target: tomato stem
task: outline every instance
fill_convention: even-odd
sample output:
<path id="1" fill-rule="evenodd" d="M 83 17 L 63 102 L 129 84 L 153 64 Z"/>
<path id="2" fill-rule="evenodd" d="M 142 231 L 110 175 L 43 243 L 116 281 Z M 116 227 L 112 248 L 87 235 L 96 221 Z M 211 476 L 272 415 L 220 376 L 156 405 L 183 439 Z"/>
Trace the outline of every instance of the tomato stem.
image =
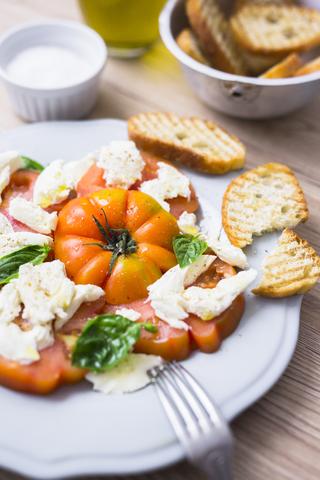
<path id="1" fill-rule="evenodd" d="M 109 277 L 110 275 L 116 260 L 119 255 L 124 255 L 134 253 L 138 247 L 135 240 L 131 236 L 127 229 L 115 229 L 111 228 L 108 224 L 107 218 L 104 210 L 101 208 L 104 215 L 105 221 L 105 227 L 101 224 L 97 218 L 93 214 L 92 216 L 101 234 L 106 242 L 106 245 L 102 245 L 97 243 L 89 243 L 83 245 L 96 245 L 103 249 L 113 251 L 110 262 Z"/>

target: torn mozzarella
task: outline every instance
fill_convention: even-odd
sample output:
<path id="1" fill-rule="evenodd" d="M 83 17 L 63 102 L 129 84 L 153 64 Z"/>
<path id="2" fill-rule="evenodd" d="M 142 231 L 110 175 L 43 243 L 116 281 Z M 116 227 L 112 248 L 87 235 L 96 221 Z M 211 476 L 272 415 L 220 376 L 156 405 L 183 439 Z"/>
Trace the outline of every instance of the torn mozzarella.
<path id="1" fill-rule="evenodd" d="M 75 177 L 68 169 L 64 168 L 64 161 L 58 159 L 49 164 L 40 174 L 37 179 L 34 186 L 33 201 L 35 204 L 45 208 L 53 204 L 57 204 L 67 199 L 71 190 L 75 189 L 77 183 Z"/>
<path id="2" fill-rule="evenodd" d="M 0 235 L 0 258 L 24 247 L 30 245 L 36 245 L 43 246 L 46 244 L 52 243 L 52 238 L 41 234 L 30 232 L 14 232 L 12 233 Z"/>
<path id="3" fill-rule="evenodd" d="M 141 318 L 141 314 L 138 312 L 132 309 L 122 308 L 123 309 L 116 310 L 115 314 L 120 315 L 132 321 L 136 321 Z"/>
<path id="4" fill-rule="evenodd" d="M 5 234 L 9 234 L 14 232 L 13 228 L 6 216 L 1 213 L 0 214 L 0 235 Z"/>
<path id="5" fill-rule="evenodd" d="M 0 205 L 2 201 L 1 196 L 2 192 L 9 183 L 10 181 L 10 177 L 13 173 L 19 169 L 24 167 L 24 164 L 18 151 L 13 150 L 7 151 L 1 154 L 0 155 Z"/>
<path id="6" fill-rule="evenodd" d="M 30 228 L 40 233 L 49 234 L 56 229 L 57 224 L 58 220 L 57 212 L 49 213 L 44 210 L 39 206 L 35 204 L 20 197 L 16 197 L 12 199 L 9 205 L 9 214 L 15 219 L 26 225 Z"/>
<path id="7" fill-rule="evenodd" d="M 112 141 L 109 146 L 101 147 L 97 164 L 97 166 L 104 170 L 103 177 L 109 186 L 114 187 L 128 189 L 138 180 L 142 180 L 142 170 L 144 169 L 145 163 L 142 158 L 133 141 Z"/>
<path id="8" fill-rule="evenodd" d="M 195 223 L 197 222 L 196 215 L 192 213 L 189 213 L 185 211 L 180 216 L 178 222 L 178 226 L 180 230 L 181 233 L 186 234 L 197 235 L 200 231 L 200 227 Z"/>
<path id="9" fill-rule="evenodd" d="M 163 162 L 158 162 L 159 169 L 157 170 L 158 178 L 151 180 L 142 183 L 139 189 L 142 192 L 148 194 L 154 198 L 165 210 L 170 211 L 170 205 L 164 200 L 174 198 L 181 196 L 190 199 L 191 192 L 189 179 L 175 168 Z"/>
<path id="10" fill-rule="evenodd" d="M 163 363 L 163 359 L 159 356 L 142 354 L 136 354 L 130 353 L 114 367 L 110 370 L 99 373 L 90 372 L 86 374 L 86 379 L 93 383 L 93 389 L 107 394 L 112 393 L 129 393 L 141 389 L 150 383 L 150 380 L 147 374 L 147 371 Z"/>
<path id="11" fill-rule="evenodd" d="M 236 275 L 224 279 L 219 282 L 215 288 L 209 288 L 191 287 L 182 293 L 182 304 L 186 312 L 195 314 L 203 320 L 210 320 L 219 315 L 229 307 L 237 296 L 245 290 L 256 277 L 258 272 L 254 268 L 246 271 L 240 272 Z"/>
<path id="12" fill-rule="evenodd" d="M 181 294 L 185 288 L 195 282 L 199 275 L 207 270 L 216 258 L 215 256 L 202 255 L 198 260 L 182 270 L 178 265 L 169 270 L 158 280 L 147 288 L 149 292 L 148 300 L 152 301 L 150 305 L 154 308 L 156 316 L 167 322 L 172 327 L 188 330 L 188 325 L 182 320 L 188 317 L 188 314 L 183 307 Z"/>

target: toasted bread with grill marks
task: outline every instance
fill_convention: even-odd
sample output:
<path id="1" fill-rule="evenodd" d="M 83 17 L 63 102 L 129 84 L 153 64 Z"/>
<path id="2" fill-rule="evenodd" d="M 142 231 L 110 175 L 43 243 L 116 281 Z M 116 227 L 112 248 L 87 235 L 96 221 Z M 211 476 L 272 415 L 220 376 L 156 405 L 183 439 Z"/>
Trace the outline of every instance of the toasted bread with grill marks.
<path id="1" fill-rule="evenodd" d="M 242 248 L 252 243 L 252 235 L 259 236 L 266 232 L 270 232 L 288 227 L 294 227 L 300 222 L 305 222 L 308 218 L 308 210 L 305 198 L 296 178 L 291 170 L 285 165 L 274 163 L 270 163 L 248 172 L 236 178 L 229 186 L 223 197 L 222 214 L 222 221 L 224 229 L 231 243 L 236 246 Z"/>
<path id="2" fill-rule="evenodd" d="M 140 114 L 129 119 L 128 124 L 129 139 L 134 141 L 138 149 L 151 153 L 169 160 L 175 160 L 192 168 L 206 172 L 218 174 L 223 174 L 230 170 L 242 168 L 245 162 L 245 147 L 235 136 L 231 136 L 224 130 L 212 122 L 201 120 L 197 118 L 181 118 L 174 114 L 159 112 Z"/>
<path id="3" fill-rule="evenodd" d="M 230 20 L 231 29 L 239 45 L 245 50 L 252 53 L 267 56 L 282 55 L 283 58 L 293 52 L 305 52 L 320 43 L 320 12 L 316 10 L 295 6 L 277 5 L 271 4 L 251 5 L 247 5 L 242 8 L 233 15 Z"/>
<path id="4" fill-rule="evenodd" d="M 225 72 L 244 76 L 248 74 L 248 70 L 243 60 L 239 49 L 232 36 L 228 22 L 220 8 L 217 4 L 215 0 L 188 0 L 186 4 L 186 11 L 191 26 L 198 39 L 199 44 L 201 48 L 210 62 L 212 67 Z"/>
<path id="5" fill-rule="evenodd" d="M 272 67 L 260 76 L 260 78 L 269 79 L 286 78 L 291 77 L 302 67 L 303 63 L 302 59 L 296 54 L 292 53 L 282 61 Z"/>
<path id="6" fill-rule="evenodd" d="M 298 76 L 310 74 L 320 70 L 320 56 L 315 59 L 309 62 L 303 66 L 297 71 L 295 72 L 294 76 Z"/>
<path id="7" fill-rule="evenodd" d="M 206 59 L 203 54 L 198 44 L 196 37 L 190 29 L 186 28 L 180 33 L 176 39 L 176 42 L 181 49 L 188 55 L 195 60 L 205 65 L 210 66 L 210 63 Z"/>
<path id="8" fill-rule="evenodd" d="M 251 291 L 255 294 L 266 297 L 279 298 L 296 294 L 306 293 L 313 287 L 320 275 L 320 259 L 313 248 L 309 246 L 308 242 L 300 237 L 294 232 L 287 228 L 282 234 L 275 249 L 271 253 L 263 262 L 263 273 L 262 278 L 257 287 Z"/>

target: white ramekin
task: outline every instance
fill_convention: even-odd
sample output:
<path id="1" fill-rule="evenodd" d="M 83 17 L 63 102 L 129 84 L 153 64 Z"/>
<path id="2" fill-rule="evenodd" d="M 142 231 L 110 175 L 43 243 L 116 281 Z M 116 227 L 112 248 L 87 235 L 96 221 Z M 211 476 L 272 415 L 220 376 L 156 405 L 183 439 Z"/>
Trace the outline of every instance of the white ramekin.
<path id="1" fill-rule="evenodd" d="M 56 19 L 47 19 L 22 24 L 9 30 L 0 37 L 0 77 L 5 85 L 13 108 L 20 116 L 29 121 L 67 120 L 83 118 L 91 111 L 97 101 L 99 78 L 107 58 L 107 51 L 105 43 L 95 31 L 84 25 L 71 21 Z M 85 79 L 63 88 L 31 88 L 12 80 L 6 71 L 9 62 L 18 54 L 27 48 L 44 45 L 67 48 L 78 54 L 87 61 L 88 65 L 87 75 Z"/>

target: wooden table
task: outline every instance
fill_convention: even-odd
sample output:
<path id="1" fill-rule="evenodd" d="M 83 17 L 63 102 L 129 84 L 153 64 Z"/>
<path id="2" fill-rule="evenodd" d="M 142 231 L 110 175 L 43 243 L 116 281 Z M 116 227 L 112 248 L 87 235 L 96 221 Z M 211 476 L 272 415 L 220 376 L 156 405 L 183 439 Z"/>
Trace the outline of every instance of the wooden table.
<path id="1" fill-rule="evenodd" d="M 247 146 L 247 167 L 251 168 L 272 161 L 283 162 L 293 169 L 306 195 L 310 210 L 310 215 L 307 226 L 300 225 L 295 230 L 320 253 L 320 225 L 319 218 L 320 196 L 320 94 L 305 108 L 284 118 L 267 121 L 247 121 L 230 118 L 209 109 L 200 102 L 189 88 L 174 57 L 167 50 L 160 41 L 153 50 L 142 58 L 133 60 L 121 60 L 109 59 L 103 75 L 98 103 L 89 118 L 115 118 L 124 119 L 143 111 L 170 111 L 183 116 L 197 116 L 215 121 L 240 138 Z M 320 476 L 320 337 L 319 332 L 320 282 L 312 291 L 305 295 L 302 303 L 300 335 L 296 351 L 284 375 L 267 395 L 235 420 L 232 425 L 236 440 L 234 470 L 235 480 L 318 480 Z M 0 33 L 21 22 L 46 17 L 55 17 L 82 21 L 76 0 L 57 0 L 50 2 L 43 0 L 0 0 Z M 206 478 L 200 471 L 183 461 L 176 466 L 150 474 L 122 478 L 142 480 L 195 480 Z M 25 123 L 12 110 L 4 88 L 0 84 L 0 132 Z M 15 480 L 23 477 L 0 469 L 0 480 Z"/>

